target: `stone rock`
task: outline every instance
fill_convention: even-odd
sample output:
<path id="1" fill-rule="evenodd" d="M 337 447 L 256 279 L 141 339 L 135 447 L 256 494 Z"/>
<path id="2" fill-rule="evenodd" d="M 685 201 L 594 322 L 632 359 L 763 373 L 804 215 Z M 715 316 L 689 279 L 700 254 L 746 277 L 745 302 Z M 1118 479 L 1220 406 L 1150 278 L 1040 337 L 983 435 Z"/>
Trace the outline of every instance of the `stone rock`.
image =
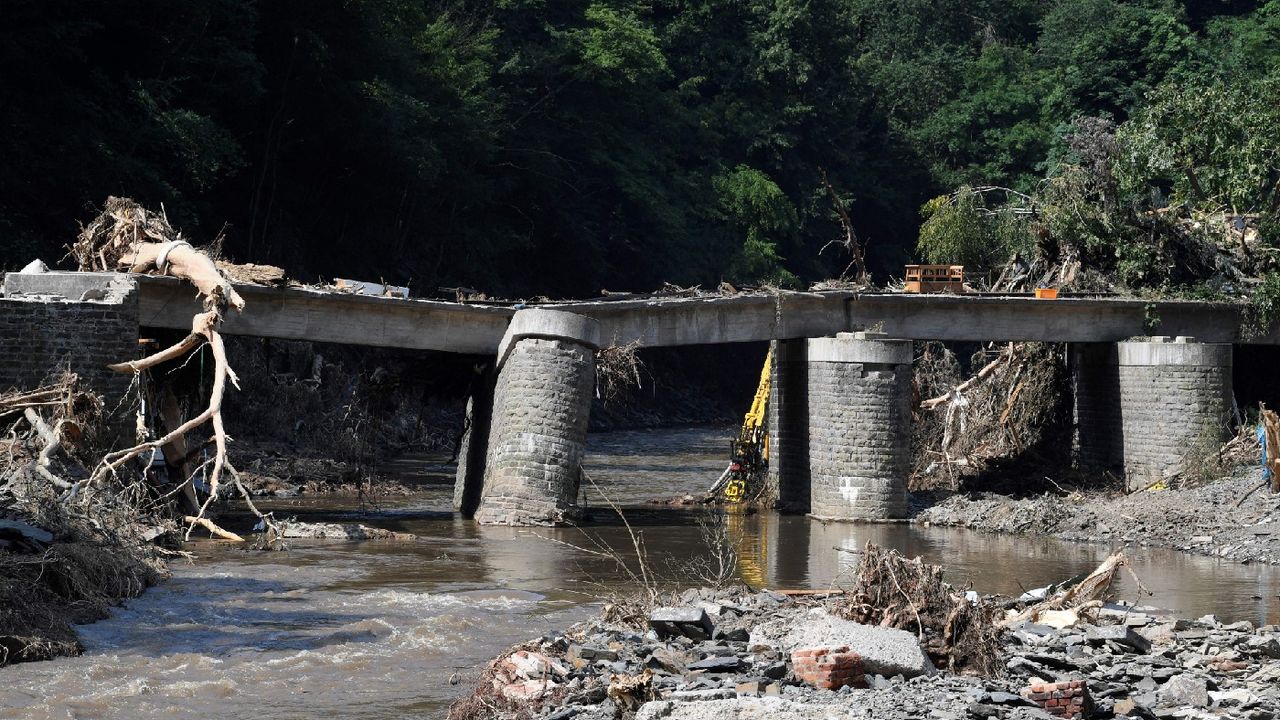
<path id="1" fill-rule="evenodd" d="M 1210 702 L 1206 680 L 1187 673 L 1183 673 L 1170 679 L 1157 693 L 1160 703 L 1165 706 L 1181 706 L 1208 707 Z"/>
<path id="2" fill-rule="evenodd" d="M 749 631 L 745 628 L 739 627 L 726 630 L 718 627 L 713 634 L 713 638 L 717 639 L 721 639 L 732 642 L 746 642 L 749 638 Z"/>
<path id="3" fill-rule="evenodd" d="M 1257 697 L 1244 688 L 1239 688 L 1227 691 L 1208 691 L 1209 698 L 1215 706 L 1229 707 L 1242 706 L 1246 706 L 1257 702 Z"/>
<path id="4" fill-rule="evenodd" d="M 738 656 L 711 656 L 699 661 L 692 663 L 687 666 L 689 670 L 704 670 L 708 672 L 718 673 L 729 672 L 736 672 L 742 668 L 743 662 Z"/>
<path id="5" fill-rule="evenodd" d="M 619 658 L 617 652 L 611 649 L 577 645 L 570 645 L 565 657 L 578 669 L 594 661 L 615 661 Z"/>
<path id="6" fill-rule="evenodd" d="M 736 695 L 734 689 L 720 689 L 678 690 L 670 693 L 667 697 L 673 701 L 673 705 L 692 702 L 707 702 L 734 698 Z"/>
<path id="7" fill-rule="evenodd" d="M 968 706 L 968 713 L 975 718 L 999 717 L 999 710 L 994 706 L 975 702 Z"/>
<path id="8" fill-rule="evenodd" d="M 785 677 L 787 669 L 786 664 L 782 662 L 768 664 L 759 670 L 765 678 L 775 680 L 780 680 Z"/>
<path id="9" fill-rule="evenodd" d="M 645 667 L 664 671 L 675 674 L 683 673 L 686 668 L 686 659 L 680 655 L 664 647 L 656 647 L 644 658 L 643 663 Z"/>
<path id="10" fill-rule="evenodd" d="M 1151 642 L 1124 625 L 1115 625 L 1111 626 L 1101 626 L 1089 628 L 1086 634 L 1087 641 L 1094 644 L 1100 644 L 1107 641 L 1115 642 L 1141 653 L 1149 653 L 1151 649 Z"/>
<path id="11" fill-rule="evenodd" d="M 988 701 L 994 704 L 1001 705 L 1026 706 L 1032 705 L 1026 699 L 1019 695 L 1012 693 L 1000 691 L 991 691 L 988 696 Z"/>
<path id="12" fill-rule="evenodd" d="M 892 688 L 894 684 L 882 675 L 876 674 L 870 674 L 865 676 L 865 681 L 870 689 L 883 690 Z"/>
<path id="13" fill-rule="evenodd" d="M 756 680 L 739 683 L 735 686 L 735 692 L 738 697 L 758 697 L 762 695 L 766 686 L 766 683 Z"/>
<path id="14" fill-rule="evenodd" d="M 1256 636 L 1248 639 L 1245 645 L 1245 649 L 1251 654 L 1256 655 L 1260 655 L 1275 659 L 1280 659 L 1280 640 L 1273 636 Z"/>
<path id="15" fill-rule="evenodd" d="M 704 608 L 698 607 L 687 607 L 681 608 L 663 607 L 654 609 L 649 615 L 649 625 L 661 639 L 676 636 L 682 636 L 701 641 L 710 639 L 714 631 L 714 627 Z"/>
<path id="16" fill-rule="evenodd" d="M 927 655 L 923 652 L 915 635 L 901 630 L 863 625 L 833 616 L 820 608 L 798 617 L 781 618 L 760 624 L 752 630 L 751 643 L 769 642 L 769 638 L 778 638 L 778 642 L 788 653 L 798 648 L 846 646 L 862 658 L 866 674 L 898 675 L 913 677 L 932 674 L 936 671 Z"/>

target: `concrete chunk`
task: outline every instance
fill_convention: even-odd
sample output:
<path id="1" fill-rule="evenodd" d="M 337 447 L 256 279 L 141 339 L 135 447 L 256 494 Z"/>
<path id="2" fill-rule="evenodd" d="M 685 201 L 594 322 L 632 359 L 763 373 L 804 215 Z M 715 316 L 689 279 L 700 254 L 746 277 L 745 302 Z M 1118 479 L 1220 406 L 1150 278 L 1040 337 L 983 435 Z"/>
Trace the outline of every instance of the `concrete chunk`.
<path id="1" fill-rule="evenodd" d="M 1086 640 L 1095 644 L 1100 644 L 1106 641 L 1111 641 L 1128 647 L 1142 654 L 1150 653 L 1151 647 L 1151 642 L 1124 625 L 1090 627 L 1086 634 Z"/>
<path id="2" fill-rule="evenodd" d="M 902 630 L 863 625 L 832 616 L 824 610 L 817 609 L 807 614 L 792 618 L 784 618 L 759 625 L 753 630 L 751 643 L 767 643 L 776 641 L 788 653 L 798 648 L 846 646 L 862 658 L 865 674 L 882 674 L 887 677 L 900 674 L 908 678 L 935 673 L 935 668 L 920 646 L 916 635 Z"/>
<path id="3" fill-rule="evenodd" d="M 714 627 L 704 608 L 699 607 L 664 607 L 656 608 L 650 613 L 649 620 L 650 627 L 663 639 L 680 635 L 697 640 L 708 640 L 712 635 Z"/>

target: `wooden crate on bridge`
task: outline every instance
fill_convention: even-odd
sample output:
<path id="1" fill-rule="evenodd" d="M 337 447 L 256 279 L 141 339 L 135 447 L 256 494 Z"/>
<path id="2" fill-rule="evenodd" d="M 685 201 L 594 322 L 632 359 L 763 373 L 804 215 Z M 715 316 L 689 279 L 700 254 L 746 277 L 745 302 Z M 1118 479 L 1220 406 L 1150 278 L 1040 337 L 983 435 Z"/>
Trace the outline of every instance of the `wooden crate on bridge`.
<path id="1" fill-rule="evenodd" d="M 964 293 L 964 266 L 960 265 L 930 264 L 922 265 L 905 265 L 905 292 L 912 293 Z"/>

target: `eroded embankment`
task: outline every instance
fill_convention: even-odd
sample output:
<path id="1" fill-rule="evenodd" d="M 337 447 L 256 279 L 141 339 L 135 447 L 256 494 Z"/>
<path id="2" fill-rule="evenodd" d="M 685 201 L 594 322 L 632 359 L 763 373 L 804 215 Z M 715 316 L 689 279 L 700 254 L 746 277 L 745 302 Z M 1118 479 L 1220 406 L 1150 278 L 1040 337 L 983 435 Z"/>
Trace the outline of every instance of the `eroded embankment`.
<path id="1" fill-rule="evenodd" d="M 79 654 L 83 649 L 72 626 L 107 618 L 111 607 L 126 599 L 136 597 L 162 577 L 160 568 L 129 547 L 82 541 L 55 541 L 46 546 L 23 552 L 0 550 L 0 666 L 11 663 L 50 659 L 54 657 Z"/>
<path id="2" fill-rule="evenodd" d="M 33 390 L 0 393 L 0 416 L 5 416 L 8 430 L 0 445 L 0 665 L 79 653 L 80 646 L 70 625 L 102 619 L 111 605 L 138 595 L 164 573 L 155 541 L 173 535 L 177 526 L 165 517 L 143 483 L 123 481 L 92 484 L 88 474 L 123 423 L 110 415 L 99 396 L 81 389 L 78 377 L 66 372 L 47 385 Z"/>
<path id="3" fill-rule="evenodd" d="M 1230 479 L 1199 487 L 1132 493 L 1076 493 L 1017 498 L 989 493 L 954 494 L 919 512 L 914 521 L 924 525 L 953 526 L 997 533 L 1052 536 L 1068 540 L 1162 547 L 1249 563 L 1280 564 L 1280 497 L 1261 490 L 1245 497 L 1259 482 L 1257 469 L 1248 469 Z"/>

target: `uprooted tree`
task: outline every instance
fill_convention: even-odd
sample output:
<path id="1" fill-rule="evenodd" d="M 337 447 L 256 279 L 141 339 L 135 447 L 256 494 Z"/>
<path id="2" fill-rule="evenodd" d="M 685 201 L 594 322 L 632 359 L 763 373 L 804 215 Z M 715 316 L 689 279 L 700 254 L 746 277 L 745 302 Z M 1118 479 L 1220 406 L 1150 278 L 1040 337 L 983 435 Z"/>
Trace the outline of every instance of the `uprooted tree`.
<path id="1" fill-rule="evenodd" d="M 198 291 L 204 309 L 193 316 L 191 333 L 174 345 L 143 358 L 118 362 L 107 366 L 117 372 L 139 374 L 168 361 L 191 355 L 208 345 L 214 361 L 213 380 L 206 409 L 157 438 L 143 439 L 133 446 L 106 454 L 87 478 L 68 489 L 71 495 L 99 488 L 133 460 L 183 439 L 187 434 L 208 423 L 212 430 L 214 456 L 196 471 L 209 467 L 206 500 L 185 517 L 188 535 L 197 524 L 226 539 L 241 539 L 215 525 L 204 516 L 209 506 L 218 496 L 224 471 L 229 474 L 252 512 L 272 531 L 272 520 L 257 510 L 235 470 L 227 461 L 227 435 L 220 410 L 228 381 L 238 388 L 238 379 L 228 363 L 225 346 L 219 330 L 228 310 L 244 311 L 245 303 L 210 255 L 192 246 L 181 233 L 173 229 L 164 214 L 151 212 L 128 198 L 109 197 L 100 215 L 83 228 L 69 254 L 83 271 L 122 271 L 173 276 L 191 283 Z M 190 476 L 183 483 L 191 484 Z"/>

